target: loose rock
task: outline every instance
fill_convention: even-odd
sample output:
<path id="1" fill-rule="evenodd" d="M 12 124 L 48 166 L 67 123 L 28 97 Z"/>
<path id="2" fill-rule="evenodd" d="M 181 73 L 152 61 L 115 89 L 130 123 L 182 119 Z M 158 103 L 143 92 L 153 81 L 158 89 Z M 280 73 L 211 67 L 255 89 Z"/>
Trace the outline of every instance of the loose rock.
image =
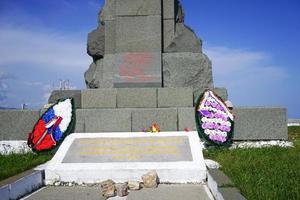
<path id="1" fill-rule="evenodd" d="M 158 185 L 158 176 L 156 171 L 154 170 L 151 171 L 146 174 L 142 176 L 143 183 L 145 188 L 156 188 Z"/>
<path id="2" fill-rule="evenodd" d="M 121 197 L 129 195 L 128 194 L 128 187 L 127 183 L 119 183 L 121 184 L 116 184 L 116 188 L 117 196 Z"/>
<path id="3" fill-rule="evenodd" d="M 129 180 L 128 185 L 129 190 L 140 190 L 141 189 L 141 185 L 140 182 L 136 181 L 130 181 Z"/>
<path id="4" fill-rule="evenodd" d="M 112 197 L 114 197 L 116 194 L 115 182 L 109 179 L 109 180 L 104 181 L 100 183 L 102 195 L 103 196 L 107 198 Z"/>

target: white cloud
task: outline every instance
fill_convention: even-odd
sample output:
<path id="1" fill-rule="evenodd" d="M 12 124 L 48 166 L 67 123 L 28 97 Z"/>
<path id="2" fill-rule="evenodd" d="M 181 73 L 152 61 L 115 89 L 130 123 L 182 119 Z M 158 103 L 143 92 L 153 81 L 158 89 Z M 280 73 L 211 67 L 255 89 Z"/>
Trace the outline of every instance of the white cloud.
<path id="1" fill-rule="evenodd" d="M 264 105 L 268 103 L 276 102 L 270 99 L 275 98 L 276 94 L 280 89 L 280 84 L 288 78 L 288 73 L 283 67 L 274 65 L 273 59 L 268 53 L 247 50 L 243 49 L 233 49 L 225 47 L 209 47 L 203 51 L 212 59 L 213 67 L 214 82 L 216 87 L 227 87 L 230 97 L 240 105 Z"/>
<path id="2" fill-rule="evenodd" d="M 61 70 L 83 71 L 92 60 L 87 55 L 85 50 L 86 48 L 86 41 L 82 41 L 82 39 L 72 38 L 72 36 L 68 37 L 62 34 L 45 30 L 40 31 L 30 30 L 10 26 L 6 26 L 0 28 L 0 65 L 5 66 L 3 65 L 27 64 L 36 65 L 41 68 L 46 68 L 54 71 Z"/>

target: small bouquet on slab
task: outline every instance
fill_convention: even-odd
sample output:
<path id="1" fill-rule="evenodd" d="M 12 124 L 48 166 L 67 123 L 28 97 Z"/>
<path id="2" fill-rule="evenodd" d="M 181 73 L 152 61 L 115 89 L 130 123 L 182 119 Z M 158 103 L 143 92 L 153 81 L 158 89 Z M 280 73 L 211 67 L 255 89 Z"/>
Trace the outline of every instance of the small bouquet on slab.
<path id="1" fill-rule="evenodd" d="M 160 132 L 160 128 L 158 124 L 156 123 L 154 123 L 148 128 L 143 129 L 143 132 L 158 133 Z"/>

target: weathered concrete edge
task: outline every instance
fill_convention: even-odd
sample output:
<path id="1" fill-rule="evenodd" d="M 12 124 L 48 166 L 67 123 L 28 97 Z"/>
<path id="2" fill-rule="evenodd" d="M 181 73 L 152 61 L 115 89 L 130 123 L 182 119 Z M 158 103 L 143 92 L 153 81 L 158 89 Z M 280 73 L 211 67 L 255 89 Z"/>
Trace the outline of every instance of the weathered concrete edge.
<path id="1" fill-rule="evenodd" d="M 1 200 L 3 197 L 3 200 L 18 199 L 25 196 L 42 187 L 45 185 L 44 182 L 45 173 L 44 170 L 29 170 L 27 171 L 9 178 L 5 180 L 0 182 L 0 192 Z"/>
<path id="2" fill-rule="evenodd" d="M 211 174 L 209 168 L 207 171 L 207 185 L 211 192 L 213 196 L 216 200 L 246 200 L 246 199 L 240 192 L 237 188 L 230 184 L 228 184 L 222 185 L 215 180 L 216 178 Z M 227 198 L 224 194 L 224 192 L 225 191 L 221 190 L 225 188 L 235 189 L 236 193 L 231 195 L 237 197 L 233 199 L 231 198 Z M 223 175 L 227 177 L 222 171 L 218 169 L 213 169 L 219 171 L 219 173 L 223 173 Z M 229 178 L 228 177 L 229 182 L 231 182 Z"/>

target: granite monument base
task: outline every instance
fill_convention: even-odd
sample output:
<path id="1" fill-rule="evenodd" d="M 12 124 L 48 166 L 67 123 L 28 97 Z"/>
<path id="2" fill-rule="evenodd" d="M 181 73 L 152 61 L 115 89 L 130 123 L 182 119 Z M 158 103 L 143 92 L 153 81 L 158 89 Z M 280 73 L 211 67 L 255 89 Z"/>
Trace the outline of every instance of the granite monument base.
<path id="1" fill-rule="evenodd" d="M 206 169 L 197 132 L 165 132 L 163 133 L 104 133 L 83 133 L 73 134 L 67 137 L 51 161 L 50 161 L 45 170 L 45 177 L 46 185 L 58 180 L 65 182 L 77 182 L 94 183 L 108 179 L 112 179 L 116 182 L 125 182 L 130 180 L 137 181 L 141 181 L 141 176 L 151 170 L 156 170 L 161 183 L 199 183 L 205 181 L 206 177 Z"/>

